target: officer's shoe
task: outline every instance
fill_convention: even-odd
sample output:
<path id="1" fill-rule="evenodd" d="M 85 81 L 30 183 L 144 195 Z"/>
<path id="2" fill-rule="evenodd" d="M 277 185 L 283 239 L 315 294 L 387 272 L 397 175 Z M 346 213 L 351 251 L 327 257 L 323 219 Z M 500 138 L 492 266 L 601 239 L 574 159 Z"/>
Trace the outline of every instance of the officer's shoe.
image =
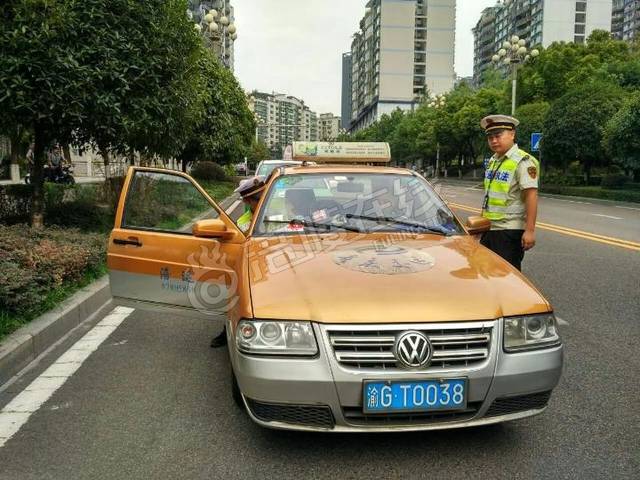
<path id="1" fill-rule="evenodd" d="M 222 332 L 218 335 L 212 339 L 211 344 L 210 343 L 211 348 L 217 348 L 222 347 L 227 345 L 227 343 L 226 328 L 223 328 Z"/>

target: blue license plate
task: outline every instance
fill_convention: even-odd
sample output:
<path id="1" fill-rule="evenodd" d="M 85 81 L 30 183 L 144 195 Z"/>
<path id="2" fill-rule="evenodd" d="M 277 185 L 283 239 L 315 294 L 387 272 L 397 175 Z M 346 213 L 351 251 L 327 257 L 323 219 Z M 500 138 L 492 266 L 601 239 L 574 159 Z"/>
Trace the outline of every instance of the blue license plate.
<path id="1" fill-rule="evenodd" d="M 433 410 L 461 410 L 466 408 L 467 398 L 466 379 L 448 379 L 444 380 L 404 381 L 365 381 L 363 387 L 363 413 L 415 412 L 421 412 Z"/>

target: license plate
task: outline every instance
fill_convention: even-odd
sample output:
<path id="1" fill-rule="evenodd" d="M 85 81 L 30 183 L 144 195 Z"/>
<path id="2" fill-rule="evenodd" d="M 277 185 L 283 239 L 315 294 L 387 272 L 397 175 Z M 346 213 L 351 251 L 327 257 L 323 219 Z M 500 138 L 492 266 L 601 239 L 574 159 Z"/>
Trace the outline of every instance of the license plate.
<path id="1" fill-rule="evenodd" d="M 421 412 L 433 410 L 461 410 L 466 408 L 467 398 L 467 384 L 466 379 L 448 379 L 444 380 L 402 381 L 365 381 L 363 387 L 363 413 L 415 412 Z"/>

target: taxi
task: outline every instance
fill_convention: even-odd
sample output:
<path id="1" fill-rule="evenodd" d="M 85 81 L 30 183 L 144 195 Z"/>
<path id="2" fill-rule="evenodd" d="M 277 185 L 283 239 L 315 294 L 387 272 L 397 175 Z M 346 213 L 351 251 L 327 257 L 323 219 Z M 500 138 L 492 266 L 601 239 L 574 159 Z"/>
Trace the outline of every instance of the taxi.
<path id="1" fill-rule="evenodd" d="M 524 418 L 544 412 L 563 367 L 563 348 L 552 306 L 519 271 L 478 243 L 476 235 L 490 228 L 489 220 L 471 216 L 464 226 L 424 178 L 412 170 L 386 166 L 390 160 L 389 144 L 327 143 L 294 143 L 294 158 L 303 164 L 279 167 L 271 173 L 247 234 L 243 234 L 220 206 L 191 177 L 178 171 L 132 167 L 128 172 L 109 242 L 108 261 L 113 299 L 129 306 L 211 319 L 220 317 L 226 322 L 233 399 L 261 426 L 282 429 L 343 432 L 406 431 L 477 426 Z"/>

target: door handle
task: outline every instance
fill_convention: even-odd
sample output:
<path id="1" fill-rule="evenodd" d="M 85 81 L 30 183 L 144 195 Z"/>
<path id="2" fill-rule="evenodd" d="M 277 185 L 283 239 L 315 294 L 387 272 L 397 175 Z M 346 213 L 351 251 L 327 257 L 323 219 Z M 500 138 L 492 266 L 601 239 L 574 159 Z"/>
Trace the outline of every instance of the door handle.
<path id="1" fill-rule="evenodd" d="M 132 245 L 137 247 L 141 247 L 143 245 L 142 244 L 138 239 L 134 237 L 130 237 L 129 239 L 123 239 L 115 238 L 113 239 L 113 243 L 119 245 Z"/>

